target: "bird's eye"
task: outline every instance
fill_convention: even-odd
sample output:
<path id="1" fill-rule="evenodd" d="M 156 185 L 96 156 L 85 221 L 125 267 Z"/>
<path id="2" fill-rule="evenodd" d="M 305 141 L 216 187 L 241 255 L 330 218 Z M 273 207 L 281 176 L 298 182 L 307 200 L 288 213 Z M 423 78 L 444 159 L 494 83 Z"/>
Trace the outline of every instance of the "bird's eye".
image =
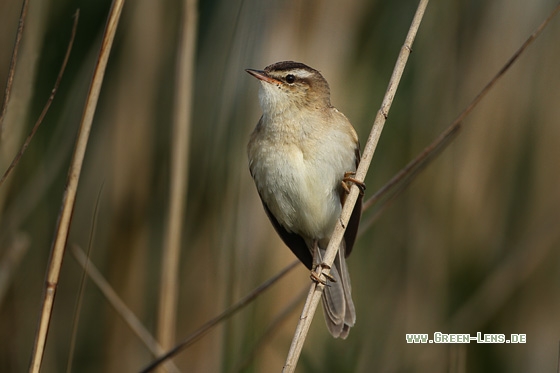
<path id="1" fill-rule="evenodd" d="M 294 75 L 290 74 L 288 74 L 285 78 L 286 82 L 290 84 L 294 83 L 296 79 Z"/>

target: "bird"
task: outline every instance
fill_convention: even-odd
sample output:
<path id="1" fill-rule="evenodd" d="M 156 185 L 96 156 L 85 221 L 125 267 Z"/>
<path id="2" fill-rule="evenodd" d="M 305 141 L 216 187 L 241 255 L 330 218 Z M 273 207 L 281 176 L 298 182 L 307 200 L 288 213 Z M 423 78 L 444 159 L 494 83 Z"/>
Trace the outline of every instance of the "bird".
<path id="1" fill-rule="evenodd" d="M 352 183 L 356 184 L 361 191 L 346 228 L 345 234 L 327 280 L 315 279 L 326 284 L 321 298 L 327 329 L 333 337 L 346 339 L 356 320 L 356 314 L 351 292 L 351 284 L 346 259 L 351 252 L 355 241 L 361 214 L 364 184 L 353 178 L 360 160 L 360 146 L 356 131 L 346 116 L 331 104 L 329 84 L 319 71 L 299 62 L 283 61 L 269 65 L 262 70 L 246 69 L 248 73 L 260 81 L 259 98 L 262 115 L 250 137 L 247 149 L 250 172 L 266 213 L 278 235 L 304 265 L 312 271 L 322 263 L 322 259 Z"/>

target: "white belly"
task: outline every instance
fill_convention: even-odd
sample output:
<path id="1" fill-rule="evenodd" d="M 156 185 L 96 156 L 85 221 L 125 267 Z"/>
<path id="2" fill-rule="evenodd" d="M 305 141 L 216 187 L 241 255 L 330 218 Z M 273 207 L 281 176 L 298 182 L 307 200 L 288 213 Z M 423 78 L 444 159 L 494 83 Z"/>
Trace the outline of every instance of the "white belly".
<path id="1" fill-rule="evenodd" d="M 355 171 L 355 159 L 354 146 L 349 138 L 348 141 L 329 142 L 331 147 L 315 143 L 315 152 L 306 151 L 294 144 L 285 144 L 281 147 L 275 146 L 276 151 L 258 152 L 253 159 L 252 172 L 261 197 L 277 220 L 282 225 L 289 231 L 310 239 L 320 239 L 329 238 L 341 211 L 341 205 L 339 193 L 344 172 Z"/>

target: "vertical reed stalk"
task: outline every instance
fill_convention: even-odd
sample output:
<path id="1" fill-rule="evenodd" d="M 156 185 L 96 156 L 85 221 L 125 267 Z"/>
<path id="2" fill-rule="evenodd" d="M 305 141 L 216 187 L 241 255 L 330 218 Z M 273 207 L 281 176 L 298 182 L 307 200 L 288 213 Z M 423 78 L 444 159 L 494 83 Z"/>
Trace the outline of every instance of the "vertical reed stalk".
<path id="1" fill-rule="evenodd" d="M 175 343 L 176 315 L 177 311 L 180 253 L 184 216 L 188 186 L 188 172 L 192 98 L 194 79 L 195 52 L 197 29 L 197 5 L 196 0 L 186 0 L 183 5 L 181 32 L 179 39 L 177 62 L 177 81 L 175 97 L 171 155 L 171 176 L 168 213 L 163 256 L 159 306 L 158 332 L 157 337 L 163 349 L 170 349 Z"/>

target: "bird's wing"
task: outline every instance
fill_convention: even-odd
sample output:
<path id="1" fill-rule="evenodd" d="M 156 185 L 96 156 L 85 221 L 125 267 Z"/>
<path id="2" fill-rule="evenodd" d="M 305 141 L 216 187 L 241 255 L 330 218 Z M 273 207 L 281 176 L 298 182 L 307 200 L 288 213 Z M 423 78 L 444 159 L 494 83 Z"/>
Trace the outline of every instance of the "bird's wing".
<path id="1" fill-rule="evenodd" d="M 344 235 L 345 245 L 346 250 L 345 255 L 347 257 L 349 256 L 352 250 L 357 234 L 361 216 L 362 208 L 362 203 L 363 195 L 360 193 L 350 218 Z M 358 143 L 355 153 L 356 158 L 355 160 L 357 169 L 361 158 L 360 153 L 360 148 Z M 341 195 L 341 202 L 343 206 L 346 199 L 346 192 L 342 190 Z"/>
<path id="2" fill-rule="evenodd" d="M 261 199 L 262 203 L 265 211 L 276 231 L 283 241 L 303 264 L 309 269 L 312 269 L 313 258 L 311 253 L 304 240 L 300 235 L 288 231 L 279 223 L 270 210 L 262 198 Z"/>

